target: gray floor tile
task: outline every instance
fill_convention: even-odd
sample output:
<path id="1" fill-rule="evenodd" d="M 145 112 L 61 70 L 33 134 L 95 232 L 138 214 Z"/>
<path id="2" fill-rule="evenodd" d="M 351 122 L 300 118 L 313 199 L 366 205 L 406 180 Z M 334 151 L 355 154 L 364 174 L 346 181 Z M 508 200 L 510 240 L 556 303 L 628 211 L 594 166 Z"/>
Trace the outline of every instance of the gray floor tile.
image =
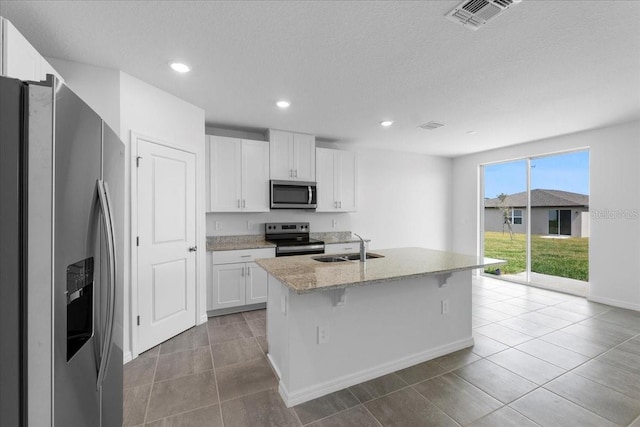
<path id="1" fill-rule="evenodd" d="M 155 358 L 141 358 L 139 357 L 127 363 L 123 366 L 123 385 L 124 389 L 145 384 L 149 384 L 153 382 L 157 359 Z"/>
<path id="2" fill-rule="evenodd" d="M 597 331 L 602 331 L 610 333 L 613 333 L 629 338 L 633 337 L 639 333 L 635 328 L 614 323 L 601 319 L 598 317 L 592 317 L 594 318 L 589 318 L 575 324 L 585 326 Z"/>
<path id="3" fill-rule="evenodd" d="M 598 360 L 594 359 L 572 371 L 574 373 L 590 379 L 608 387 L 616 390 L 636 400 L 640 400 L 640 375 L 631 373 L 620 369 L 616 367 Z"/>
<path id="4" fill-rule="evenodd" d="M 408 384 L 414 384 L 429 379 L 446 372 L 446 370 L 434 361 L 430 360 L 396 372 L 394 372 Z"/>
<path id="5" fill-rule="evenodd" d="M 260 337 L 255 337 L 264 355 L 265 353 L 265 356 L 268 352 L 268 344 L 266 336 L 258 336 Z"/>
<path id="6" fill-rule="evenodd" d="M 602 304 L 589 301 L 585 299 L 580 299 L 578 300 L 573 300 L 564 302 L 555 306 L 557 308 L 573 312 L 587 316 L 594 316 L 609 311 L 613 307 Z"/>
<path id="7" fill-rule="evenodd" d="M 362 406 L 358 406 L 353 408 L 308 425 L 310 427 L 380 427 L 380 423 Z"/>
<path id="8" fill-rule="evenodd" d="M 125 390 L 123 398 L 123 426 L 127 427 L 142 424 L 144 421 L 152 384 L 147 384 L 141 386 L 133 387 L 129 389 Z"/>
<path id="9" fill-rule="evenodd" d="M 628 427 L 640 427 L 640 417 L 639 417 Z"/>
<path id="10" fill-rule="evenodd" d="M 600 416 L 620 425 L 627 425 L 637 417 L 640 413 L 640 401 L 630 398 L 621 393 L 578 375 L 568 373 L 544 385 L 545 388 L 595 413 Z"/>
<path id="11" fill-rule="evenodd" d="M 159 356 L 155 376 L 155 381 L 159 381 L 176 378 L 182 376 L 188 375 L 213 369 L 209 347 L 202 347 L 196 349 L 183 351 Z"/>
<path id="12" fill-rule="evenodd" d="M 509 349 L 488 357 L 489 360 L 523 377 L 528 380 L 540 385 L 545 383 L 556 377 L 565 373 L 564 369 L 534 357 L 530 355 L 515 349 Z"/>
<path id="13" fill-rule="evenodd" d="M 539 313 L 555 317 L 572 322 L 572 323 L 581 321 L 591 316 L 588 316 L 557 308 L 557 306 L 553 306 L 549 307 L 536 311 Z"/>
<path id="14" fill-rule="evenodd" d="M 179 414 L 146 424 L 146 427 L 222 427 L 222 422 L 220 408 L 220 404 L 216 404 L 210 406 Z"/>
<path id="15" fill-rule="evenodd" d="M 635 354 L 636 355 L 640 355 L 640 339 L 633 339 L 635 340 L 630 340 L 616 347 L 617 350 L 619 350 Z"/>
<path id="16" fill-rule="evenodd" d="M 548 327 L 554 329 L 558 329 L 563 328 L 572 324 L 573 322 L 562 319 L 544 314 L 543 314 L 538 311 L 528 313 L 518 316 L 519 318 Z"/>
<path id="17" fill-rule="evenodd" d="M 474 316 L 472 316 L 472 327 L 475 328 L 486 325 L 491 323 L 493 322 Z"/>
<path id="18" fill-rule="evenodd" d="M 487 321 L 494 322 L 498 321 L 503 320 L 512 316 L 508 314 L 488 308 L 484 306 L 481 306 L 472 308 L 472 315 Z"/>
<path id="19" fill-rule="evenodd" d="M 251 338 L 253 335 L 247 323 L 244 321 L 240 323 L 233 323 L 222 325 L 209 324 L 209 330 L 210 340 L 212 345 L 244 338 Z"/>
<path id="20" fill-rule="evenodd" d="M 507 314 L 511 316 L 515 316 L 523 314 L 532 311 L 531 309 L 521 307 L 508 303 L 509 299 L 505 301 L 501 301 L 486 305 L 485 307 L 494 310 Z"/>
<path id="21" fill-rule="evenodd" d="M 152 421 L 195 409 L 214 404 L 218 402 L 215 379 L 212 371 L 208 371 L 165 381 L 155 382 L 152 389 L 147 416 L 147 421 Z"/>
<path id="22" fill-rule="evenodd" d="M 623 333 L 609 332 L 601 330 L 595 330 L 587 326 L 577 324 L 573 324 L 561 330 L 561 331 L 587 339 L 597 344 L 610 348 L 615 346 L 627 340 L 628 336 Z"/>
<path id="23" fill-rule="evenodd" d="M 525 286 L 517 284 L 507 284 L 499 288 L 494 289 L 494 291 L 499 293 L 513 297 L 520 297 L 527 294 L 527 289 Z"/>
<path id="24" fill-rule="evenodd" d="M 153 358 L 158 356 L 160 349 L 160 345 L 158 345 L 144 352 L 139 355 L 140 358 Z"/>
<path id="25" fill-rule="evenodd" d="M 530 419 L 542 426 L 555 427 L 614 427 L 615 424 L 547 390 L 541 388 L 532 392 L 513 403 L 510 406 Z"/>
<path id="26" fill-rule="evenodd" d="M 208 346 L 209 344 L 207 329 L 207 324 L 203 324 L 194 327 L 164 342 L 160 346 L 160 355 L 202 347 Z"/>
<path id="27" fill-rule="evenodd" d="M 521 333 L 523 333 L 532 337 L 538 337 L 549 333 L 554 331 L 555 329 L 551 328 L 532 322 L 523 319 L 519 317 L 515 317 L 508 319 L 496 323 L 499 325 L 507 327 Z"/>
<path id="28" fill-rule="evenodd" d="M 265 319 L 266 317 L 266 309 L 259 309 L 261 310 L 256 310 L 244 312 L 242 314 L 246 321 L 256 320 L 261 319 Z"/>
<path id="29" fill-rule="evenodd" d="M 267 389 L 277 387 L 277 382 L 276 378 L 267 362 L 264 358 L 251 360 L 251 361 L 215 369 L 220 395 L 220 399 L 223 401 L 246 395 Z"/>
<path id="30" fill-rule="evenodd" d="M 211 317 L 208 320 L 208 325 L 225 325 L 233 323 L 242 323 L 246 322 L 246 318 L 243 313 L 235 313 L 226 315 Z"/>
<path id="31" fill-rule="evenodd" d="M 567 370 L 572 369 L 590 360 L 589 357 L 572 351 L 556 345 L 539 339 L 536 339 L 522 344 L 515 347 L 517 349 L 538 358 Z"/>
<path id="32" fill-rule="evenodd" d="M 505 406 L 478 420 L 469 425 L 469 427 L 536 427 L 538 425 L 514 410 L 506 406 Z"/>
<path id="33" fill-rule="evenodd" d="M 388 395 L 384 397 L 367 402 L 365 406 L 383 426 L 396 426 L 400 427 L 405 426 L 457 426 L 456 422 L 448 416 L 441 410 L 411 388 L 407 388 Z"/>
<path id="34" fill-rule="evenodd" d="M 616 349 L 614 349 L 596 358 L 600 361 L 611 365 L 628 372 L 638 375 L 640 375 L 640 355 Z"/>
<path id="35" fill-rule="evenodd" d="M 633 329 L 636 333 L 640 333 L 640 312 L 616 308 L 602 314 L 597 317 L 598 319 L 621 325 L 626 326 Z"/>
<path id="36" fill-rule="evenodd" d="M 548 306 L 548 304 L 544 304 L 536 302 L 530 299 L 528 295 L 523 297 L 513 298 L 502 301 L 505 303 L 517 306 L 523 308 L 527 309 L 530 311 L 536 310 L 544 308 Z"/>
<path id="37" fill-rule="evenodd" d="M 486 415 L 503 406 L 499 401 L 452 373 L 449 373 L 442 376 L 437 377 L 412 386 L 417 391 L 424 396 L 460 424 L 466 425 Z"/>
<path id="38" fill-rule="evenodd" d="M 538 387 L 536 384 L 527 380 L 520 376 L 488 360 L 484 359 L 454 371 L 455 374 L 497 399 L 506 404 L 513 401 L 534 389 Z"/>
<path id="39" fill-rule="evenodd" d="M 535 337 L 519 332 L 496 323 L 474 329 L 474 334 L 481 334 L 510 346 L 514 346 L 530 340 Z"/>
<path id="40" fill-rule="evenodd" d="M 555 298 L 553 296 L 538 294 L 540 293 L 530 293 L 520 298 L 539 304 L 546 306 L 552 306 L 563 302 L 563 300 Z"/>
<path id="41" fill-rule="evenodd" d="M 402 388 L 407 387 L 407 383 L 401 379 L 401 377 L 394 373 L 391 373 L 357 385 L 348 388 L 357 397 L 359 401 L 363 403 L 372 399 L 377 398 L 398 390 Z"/>
<path id="42" fill-rule="evenodd" d="M 216 368 L 228 366 L 233 364 L 247 362 L 247 361 L 263 357 L 263 350 L 258 346 L 258 342 L 253 338 L 245 338 L 212 345 L 211 347 L 214 363 Z"/>
<path id="43" fill-rule="evenodd" d="M 486 357 L 509 348 L 508 346 L 484 335 L 480 334 L 474 334 L 474 345 L 475 346 L 471 347 L 472 352 L 482 357 Z"/>
<path id="44" fill-rule="evenodd" d="M 286 408 L 278 393 L 275 390 L 271 389 L 259 392 L 221 403 L 221 408 L 225 427 L 288 427 L 301 426 L 292 408 Z"/>
<path id="45" fill-rule="evenodd" d="M 255 320 L 251 320 L 247 322 L 248 325 L 252 332 L 254 336 L 266 336 L 266 319 L 259 319 Z"/>
<path id="46" fill-rule="evenodd" d="M 357 398 L 348 390 L 344 389 L 296 406 L 293 408 L 298 416 L 302 424 L 308 424 L 335 414 L 360 404 Z"/>
<path id="47" fill-rule="evenodd" d="M 461 367 L 480 359 L 480 357 L 472 352 L 470 347 L 466 349 L 460 350 L 437 358 L 432 360 L 439 365 L 446 371 L 454 370 Z"/>
<path id="48" fill-rule="evenodd" d="M 539 339 L 552 343 L 589 357 L 595 357 L 608 349 L 609 347 L 598 344 L 591 340 L 564 332 L 560 330 L 544 336 Z"/>

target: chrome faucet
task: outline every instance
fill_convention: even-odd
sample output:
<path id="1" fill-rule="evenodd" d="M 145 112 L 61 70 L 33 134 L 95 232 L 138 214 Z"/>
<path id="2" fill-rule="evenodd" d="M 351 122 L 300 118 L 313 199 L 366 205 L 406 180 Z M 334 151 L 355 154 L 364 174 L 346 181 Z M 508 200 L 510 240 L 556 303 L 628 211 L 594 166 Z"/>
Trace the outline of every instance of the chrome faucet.
<path id="1" fill-rule="evenodd" d="M 352 233 L 360 239 L 360 262 L 366 262 L 366 250 L 365 241 L 361 236 L 356 233 Z"/>

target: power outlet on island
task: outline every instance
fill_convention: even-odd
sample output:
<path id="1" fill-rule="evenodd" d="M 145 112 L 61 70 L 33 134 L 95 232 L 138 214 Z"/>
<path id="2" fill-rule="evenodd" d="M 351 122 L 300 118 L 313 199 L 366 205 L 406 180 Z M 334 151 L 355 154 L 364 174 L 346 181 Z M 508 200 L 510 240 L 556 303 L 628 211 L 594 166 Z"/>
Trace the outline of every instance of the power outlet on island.
<path id="1" fill-rule="evenodd" d="M 329 342 L 329 329 L 328 325 L 318 325 L 317 330 L 317 338 L 318 344 L 324 344 Z"/>
<path id="2" fill-rule="evenodd" d="M 449 300 L 447 299 L 443 299 L 441 302 L 441 313 L 444 314 L 448 314 L 449 312 Z"/>

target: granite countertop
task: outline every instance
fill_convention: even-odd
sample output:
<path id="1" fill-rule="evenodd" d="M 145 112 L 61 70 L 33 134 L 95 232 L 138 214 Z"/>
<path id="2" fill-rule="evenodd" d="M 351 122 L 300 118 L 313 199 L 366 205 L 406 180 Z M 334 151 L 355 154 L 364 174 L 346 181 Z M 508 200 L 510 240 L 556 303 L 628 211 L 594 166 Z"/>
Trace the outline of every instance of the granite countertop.
<path id="1" fill-rule="evenodd" d="M 314 232 L 310 233 L 310 237 L 314 239 L 323 241 L 327 244 L 334 244 L 347 243 L 360 242 L 360 239 L 352 234 L 349 230 L 345 232 Z M 365 241 L 369 242 L 369 239 L 365 239 Z"/>
<path id="2" fill-rule="evenodd" d="M 294 291 L 299 294 L 357 286 L 383 282 L 388 282 L 429 275 L 434 275 L 504 264 L 505 261 L 422 248 L 398 248 L 394 249 L 375 250 L 371 252 L 385 256 L 381 258 L 369 259 L 365 264 L 358 261 L 350 261 L 326 263 L 313 260 L 312 257 L 317 255 L 308 255 L 262 259 L 255 260 L 263 269 Z"/>
<path id="3" fill-rule="evenodd" d="M 276 248 L 275 244 L 265 241 L 263 235 L 243 235 L 239 236 L 207 236 L 207 251 L 223 251 L 249 249 L 259 249 Z"/>

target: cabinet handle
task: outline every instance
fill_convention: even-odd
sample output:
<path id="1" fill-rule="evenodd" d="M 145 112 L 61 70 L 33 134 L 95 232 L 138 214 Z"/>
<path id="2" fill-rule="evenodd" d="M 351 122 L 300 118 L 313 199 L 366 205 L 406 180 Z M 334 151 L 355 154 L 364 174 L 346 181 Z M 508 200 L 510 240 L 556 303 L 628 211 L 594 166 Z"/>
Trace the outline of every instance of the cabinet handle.
<path id="1" fill-rule="evenodd" d="M 339 203 L 339 206 L 338 206 L 341 210 L 341 201 L 337 202 Z"/>
<path id="2" fill-rule="evenodd" d="M 338 202 L 336 201 L 334 201 L 334 208 L 337 208 L 338 206 Z"/>
<path id="3" fill-rule="evenodd" d="M 247 266 L 247 276 L 250 276 L 250 272 L 251 270 L 249 266 Z"/>
<path id="4" fill-rule="evenodd" d="M 243 267 L 241 271 L 241 277 L 244 277 L 245 275 L 245 268 Z"/>
<path id="5" fill-rule="evenodd" d="M 290 176 L 292 179 L 293 175 L 293 169 L 290 169 Z"/>
<path id="6" fill-rule="evenodd" d="M 295 172 L 295 176 L 293 177 L 297 178 L 298 176 L 298 172 L 296 168 Z"/>
<path id="7" fill-rule="evenodd" d="M 242 208 L 246 208 L 246 201 L 244 198 L 242 201 Z"/>
<path id="8" fill-rule="evenodd" d="M 346 251 L 350 251 L 354 249 L 351 247 L 345 247 L 344 250 Z"/>
<path id="9" fill-rule="evenodd" d="M 239 198 L 237 201 L 237 207 L 240 208 L 241 206 Z"/>
<path id="10" fill-rule="evenodd" d="M 252 256 L 253 255 L 248 254 L 250 255 L 242 255 L 241 258 L 248 258 Z"/>

